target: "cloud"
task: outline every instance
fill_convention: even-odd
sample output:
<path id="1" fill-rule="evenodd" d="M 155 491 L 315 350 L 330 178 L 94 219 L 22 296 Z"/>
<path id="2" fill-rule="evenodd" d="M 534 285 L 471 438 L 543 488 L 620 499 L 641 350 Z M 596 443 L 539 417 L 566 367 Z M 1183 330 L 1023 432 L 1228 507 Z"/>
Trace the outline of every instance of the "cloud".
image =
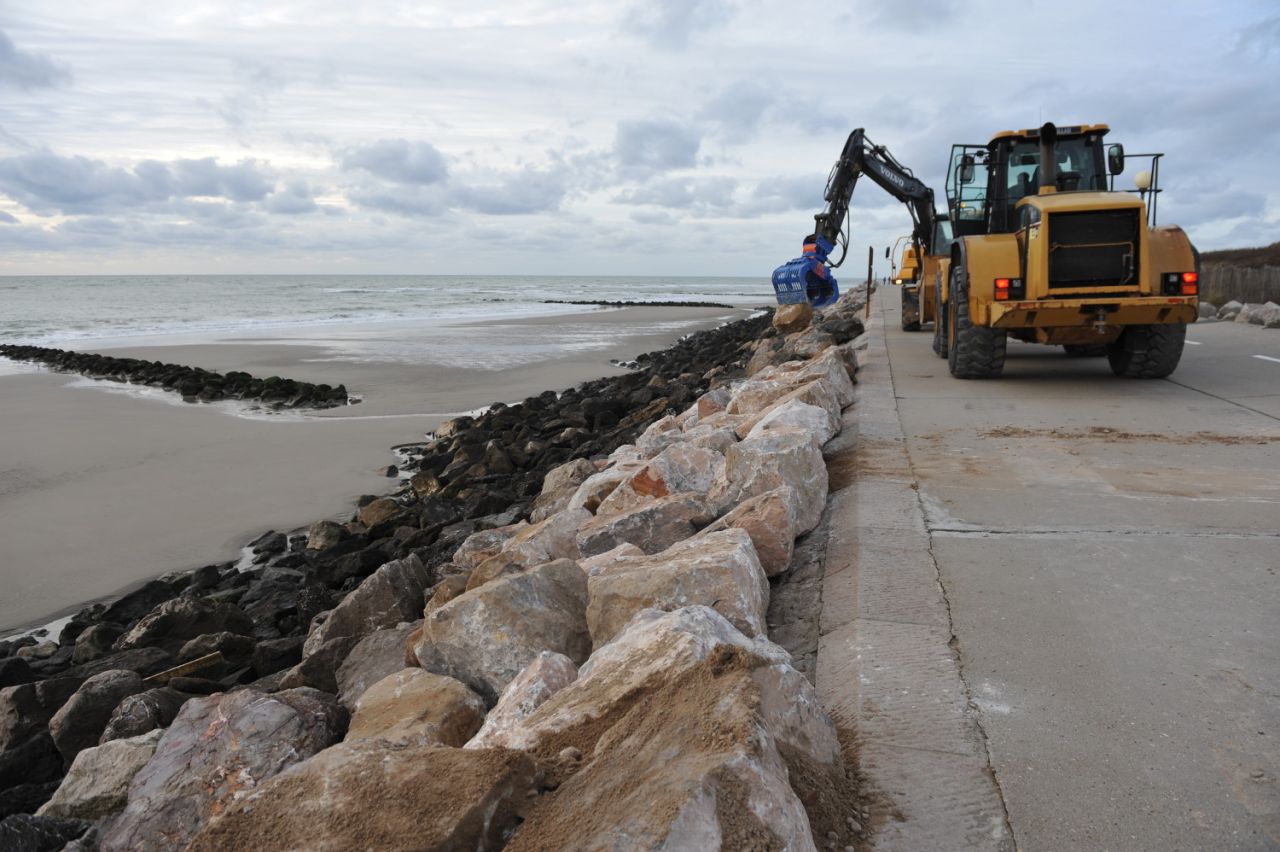
<path id="1" fill-rule="evenodd" d="M 622 192 L 616 198 L 621 203 L 632 205 L 652 205 L 669 209 L 687 210 L 703 213 L 735 207 L 734 196 L 738 184 L 735 179 L 727 177 L 685 178 L 681 176 L 661 179 L 635 189 Z"/>
<path id="2" fill-rule="evenodd" d="M 701 143 L 701 132 L 692 126 L 667 118 L 618 122 L 614 145 L 614 155 L 620 171 L 626 176 L 645 176 L 677 169 L 695 167 Z"/>
<path id="3" fill-rule="evenodd" d="M 727 23 L 736 12 L 736 4 L 730 0 L 640 0 L 630 6 L 623 18 L 624 31 L 638 35 L 660 50 L 675 51 L 686 47 L 694 35 Z"/>
<path id="4" fill-rule="evenodd" d="M 19 220 L 11 214 L 0 209 L 0 223 L 7 224 L 18 224 Z"/>
<path id="5" fill-rule="evenodd" d="M 1274 15 L 1250 25 L 1241 32 L 1238 41 L 1239 51 L 1258 60 L 1266 60 L 1274 56 L 1280 59 L 1280 15 Z"/>
<path id="6" fill-rule="evenodd" d="M 295 180 L 290 182 L 265 198 L 263 202 L 263 208 L 269 212 L 278 214 L 291 215 L 305 214 L 315 212 L 318 208 L 311 190 L 305 181 Z"/>
<path id="7" fill-rule="evenodd" d="M 568 190 L 568 176 L 564 168 L 537 169 L 532 167 L 502 175 L 497 181 L 458 185 L 452 194 L 453 201 L 457 206 L 480 213 L 494 215 L 527 214 L 558 210 Z"/>
<path id="8" fill-rule="evenodd" d="M 787 212 L 794 210 L 811 210 L 816 213 L 824 206 L 823 193 L 825 188 L 822 180 L 814 175 L 788 177 L 772 177 L 761 180 L 754 189 L 748 207 L 753 213 L 760 214 Z"/>
<path id="9" fill-rule="evenodd" d="M 4 31 L 0 29 L 0 87 L 9 86 L 25 90 L 53 87 L 70 82 L 72 78 L 70 71 L 64 67 L 57 64 L 47 56 L 18 49 Z"/>
<path id="10" fill-rule="evenodd" d="M 883 26 L 888 29 L 910 32 L 939 29 L 953 19 L 959 9 L 959 0 L 896 0 L 892 3 L 885 3 L 880 0 L 862 0 L 859 4 L 861 13 L 854 16 L 854 21 L 865 21 Z"/>
<path id="11" fill-rule="evenodd" d="M 444 155 L 429 142 L 400 139 L 382 139 L 375 142 L 353 148 L 345 154 L 342 160 L 343 167 L 349 170 L 359 169 L 391 182 L 406 185 L 429 185 L 444 181 L 448 175 L 448 166 Z"/>
<path id="12" fill-rule="evenodd" d="M 722 135 L 739 140 L 744 140 L 754 136 L 767 110 L 774 105 L 777 97 L 774 93 L 759 83 L 751 80 L 739 80 L 725 88 L 708 102 L 699 113 L 699 117 L 714 124 Z"/>
<path id="13" fill-rule="evenodd" d="M 129 169 L 82 156 L 61 156 L 47 149 L 0 159 L 0 191 L 41 215 L 91 213 L 149 205 L 175 198 L 214 197 L 239 202 L 260 200 L 270 192 L 273 182 L 258 161 L 248 160 L 229 166 L 219 165 L 215 158 L 189 159 L 166 162 L 146 159 Z"/>

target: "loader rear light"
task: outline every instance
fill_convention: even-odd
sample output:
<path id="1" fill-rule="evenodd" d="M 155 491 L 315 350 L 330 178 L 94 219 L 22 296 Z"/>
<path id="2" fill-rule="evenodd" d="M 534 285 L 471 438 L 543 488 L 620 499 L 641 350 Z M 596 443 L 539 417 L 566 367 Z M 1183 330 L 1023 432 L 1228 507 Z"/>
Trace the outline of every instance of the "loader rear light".
<path id="1" fill-rule="evenodd" d="M 1163 294 L 1168 295 L 1198 296 L 1198 274 L 1194 272 L 1175 272 L 1163 274 Z"/>
<path id="2" fill-rule="evenodd" d="M 1006 301 L 1012 298 L 1020 298 L 1025 295 L 1022 278 L 996 278 L 994 281 L 994 298 L 999 301 Z"/>

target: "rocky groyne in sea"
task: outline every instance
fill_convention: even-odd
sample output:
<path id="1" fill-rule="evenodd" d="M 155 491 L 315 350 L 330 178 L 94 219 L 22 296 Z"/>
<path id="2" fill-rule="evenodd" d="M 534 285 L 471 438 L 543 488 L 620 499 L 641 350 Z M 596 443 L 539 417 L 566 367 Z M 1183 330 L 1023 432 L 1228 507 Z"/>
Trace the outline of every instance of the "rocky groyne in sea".
<path id="1" fill-rule="evenodd" d="M 815 320 L 796 307 L 693 335 L 673 348 L 639 357 L 637 370 L 449 422 L 424 444 L 402 447 L 402 485 L 388 496 L 364 498 L 350 522 L 320 521 L 301 534 L 269 533 L 250 543 L 251 571 L 224 564 L 158 578 L 111 603 L 87 607 L 56 636 L 0 646 L 0 846 L 51 849 L 267 849 L 842 848 L 859 844 L 860 828 L 837 733 L 788 653 L 769 639 L 766 618 L 771 585 L 786 581 L 796 538 L 817 525 L 828 490 L 821 446 L 841 428 L 841 410 L 852 401 L 852 339 L 862 330 L 852 296 Z"/>
<path id="2" fill-rule="evenodd" d="M 18 361 L 38 363 L 60 372 L 76 373 L 92 378 L 155 387 L 180 394 L 187 402 L 211 402 L 223 400 L 255 401 L 276 409 L 327 408 L 347 405 L 360 400 L 349 396 L 344 385 L 313 384 L 275 376 L 258 378 L 242 371 L 232 371 L 224 374 L 199 368 L 131 358 L 120 358 L 98 354 L 26 345 L 0 344 L 0 356 Z"/>

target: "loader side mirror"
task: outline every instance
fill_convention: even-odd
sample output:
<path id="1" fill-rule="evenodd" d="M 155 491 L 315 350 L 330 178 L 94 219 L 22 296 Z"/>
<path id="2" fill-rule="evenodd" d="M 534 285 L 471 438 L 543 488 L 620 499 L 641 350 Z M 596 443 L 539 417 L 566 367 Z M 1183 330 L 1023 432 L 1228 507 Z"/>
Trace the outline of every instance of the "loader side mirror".
<path id="1" fill-rule="evenodd" d="M 1107 157 L 1109 174 L 1113 175 L 1117 175 L 1122 173 L 1124 169 L 1124 161 L 1125 157 L 1123 145 L 1119 144 L 1114 144 L 1108 147 Z"/>
<path id="2" fill-rule="evenodd" d="M 959 171 L 959 182 L 963 185 L 973 183 L 974 179 L 974 168 L 975 162 L 973 156 L 967 154 L 962 156 Z"/>

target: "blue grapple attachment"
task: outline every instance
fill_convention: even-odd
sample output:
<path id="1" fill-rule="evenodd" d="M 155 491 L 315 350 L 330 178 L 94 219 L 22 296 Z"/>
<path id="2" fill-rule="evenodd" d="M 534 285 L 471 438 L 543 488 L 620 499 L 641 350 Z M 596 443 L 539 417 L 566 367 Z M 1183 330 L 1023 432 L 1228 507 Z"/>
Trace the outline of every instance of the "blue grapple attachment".
<path id="1" fill-rule="evenodd" d="M 834 304 L 840 296 L 836 279 L 826 264 L 827 258 L 835 246 L 821 235 L 811 238 L 805 242 L 802 256 L 791 260 L 774 270 L 772 280 L 777 302 L 781 304 L 798 304 L 808 301 L 815 309 Z"/>

